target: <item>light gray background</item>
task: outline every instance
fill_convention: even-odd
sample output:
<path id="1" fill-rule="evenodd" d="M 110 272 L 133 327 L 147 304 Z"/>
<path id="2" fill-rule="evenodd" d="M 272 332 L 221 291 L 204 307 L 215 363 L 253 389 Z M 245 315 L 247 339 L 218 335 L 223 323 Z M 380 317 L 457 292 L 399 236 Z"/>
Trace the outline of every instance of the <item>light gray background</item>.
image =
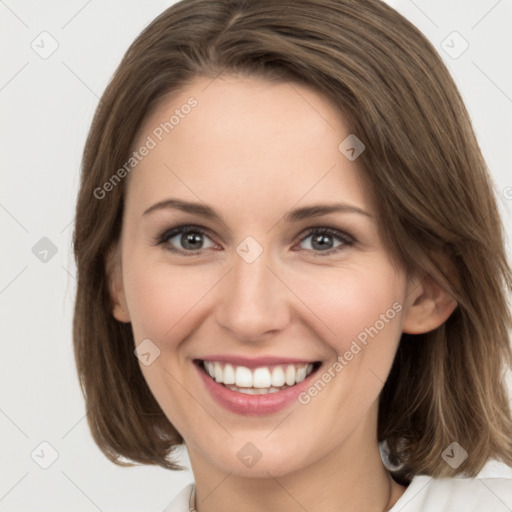
<path id="1" fill-rule="evenodd" d="M 85 410 L 74 367 L 71 336 L 75 268 L 71 252 L 72 226 L 82 147 L 98 100 L 129 44 L 146 24 L 173 2 L 158 0 L 148 2 L 81 0 L 26 1 L 0 0 L 0 34 L 2 49 L 0 77 L 2 182 L 0 197 L 0 218 L 2 237 L 0 286 L 1 338 L 0 462 L 0 509 L 4 511 L 161 511 L 179 490 L 193 478 L 191 472 L 173 472 L 154 467 L 120 468 L 109 462 L 92 441 L 84 416 Z M 457 82 L 472 117 L 477 136 L 496 183 L 496 190 L 510 237 L 511 226 L 512 176 L 510 169 L 512 158 L 512 0 L 471 0 L 392 0 L 388 1 L 424 32 L 441 54 Z M 57 253 L 35 255 L 32 249 L 44 236 L 51 240 Z M 50 50 L 54 40 L 59 46 L 47 59 L 39 55 Z M 53 448 L 59 456 L 46 470 L 40 466 L 51 462 Z M 454 31 L 467 41 L 469 48 L 455 59 L 465 43 Z"/>

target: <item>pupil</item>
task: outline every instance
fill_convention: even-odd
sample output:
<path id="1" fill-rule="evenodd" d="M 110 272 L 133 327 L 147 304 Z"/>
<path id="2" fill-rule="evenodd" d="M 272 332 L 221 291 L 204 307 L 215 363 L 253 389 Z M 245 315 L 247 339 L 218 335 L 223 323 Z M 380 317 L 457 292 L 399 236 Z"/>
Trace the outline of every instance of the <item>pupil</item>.
<path id="1" fill-rule="evenodd" d="M 314 248 L 316 243 L 318 243 L 318 247 L 316 247 L 322 249 L 320 250 L 325 250 L 331 248 L 326 246 L 332 246 L 332 241 L 329 240 L 330 236 L 331 235 L 327 235 L 319 234 L 313 237 L 313 241 L 312 244 Z"/>
<path id="2" fill-rule="evenodd" d="M 187 233 L 182 236 L 182 243 L 185 248 L 193 249 L 194 250 L 198 248 L 198 246 L 193 244 L 198 244 L 200 248 L 201 243 L 201 239 L 199 234 L 195 233 Z"/>

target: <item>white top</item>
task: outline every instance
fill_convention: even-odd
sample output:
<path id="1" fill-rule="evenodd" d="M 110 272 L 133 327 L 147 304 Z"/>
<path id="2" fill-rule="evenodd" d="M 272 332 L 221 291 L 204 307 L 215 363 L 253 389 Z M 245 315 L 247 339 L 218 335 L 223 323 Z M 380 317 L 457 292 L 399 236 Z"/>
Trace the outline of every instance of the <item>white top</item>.
<path id="1" fill-rule="evenodd" d="M 451 478 L 435 479 L 429 476 L 419 475 L 414 477 L 404 493 L 389 512 L 512 512 L 512 468 L 495 461 L 490 462 L 483 469 L 476 478 Z M 162 512 L 189 512 L 189 500 L 194 484 L 190 482 Z"/>

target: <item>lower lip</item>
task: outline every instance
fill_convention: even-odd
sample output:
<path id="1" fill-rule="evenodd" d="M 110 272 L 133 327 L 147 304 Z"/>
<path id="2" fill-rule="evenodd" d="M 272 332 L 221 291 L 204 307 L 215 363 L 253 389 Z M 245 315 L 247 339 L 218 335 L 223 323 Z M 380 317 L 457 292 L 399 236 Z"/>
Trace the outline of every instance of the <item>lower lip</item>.
<path id="1" fill-rule="evenodd" d="M 207 374 L 202 367 L 202 362 L 195 365 L 207 389 L 217 403 L 226 409 L 237 414 L 257 416 L 267 414 L 275 413 L 285 408 L 295 401 L 298 401 L 298 396 L 310 386 L 312 376 L 316 374 L 318 369 L 314 371 L 303 381 L 295 385 L 280 391 L 259 395 L 250 395 L 233 391 L 218 383 Z"/>

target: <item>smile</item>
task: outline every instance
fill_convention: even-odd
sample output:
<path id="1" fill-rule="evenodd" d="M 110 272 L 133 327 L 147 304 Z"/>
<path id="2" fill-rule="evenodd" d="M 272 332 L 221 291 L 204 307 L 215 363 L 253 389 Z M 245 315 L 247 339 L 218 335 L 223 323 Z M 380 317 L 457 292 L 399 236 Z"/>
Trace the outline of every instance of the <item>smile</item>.
<path id="1" fill-rule="evenodd" d="M 220 361 L 208 361 L 200 360 L 198 362 L 201 368 L 208 374 L 211 379 L 232 391 L 239 393 L 254 395 L 259 395 L 278 392 L 294 386 L 303 381 L 320 366 L 320 362 L 302 363 L 286 363 L 261 366 L 252 369 L 242 365 L 236 365 Z"/>

